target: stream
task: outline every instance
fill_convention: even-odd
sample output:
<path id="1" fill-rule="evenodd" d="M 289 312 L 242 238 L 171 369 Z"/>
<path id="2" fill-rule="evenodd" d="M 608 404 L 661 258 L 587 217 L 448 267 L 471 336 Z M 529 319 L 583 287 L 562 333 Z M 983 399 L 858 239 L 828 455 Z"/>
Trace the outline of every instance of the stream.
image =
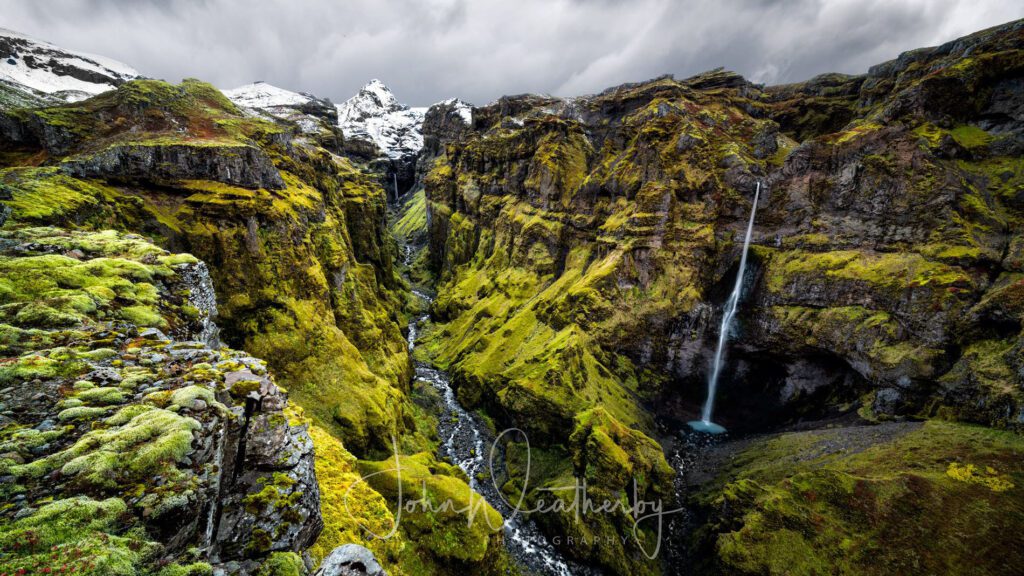
<path id="1" fill-rule="evenodd" d="M 438 424 L 439 454 L 461 468 L 468 477 L 470 488 L 482 496 L 504 519 L 504 544 L 509 554 L 521 567 L 525 573 L 549 576 L 599 576 L 603 573 L 595 567 L 580 564 L 562 555 L 533 521 L 517 513 L 500 492 L 492 478 L 503 478 L 505 474 L 503 445 L 495 442 L 495 436 L 481 418 L 471 413 L 460 404 L 446 372 L 423 362 L 416 361 L 414 379 L 428 383 L 439 393 L 437 409 Z M 667 458 L 677 473 L 674 484 L 676 501 L 683 502 L 694 487 L 715 474 L 715 466 L 707 467 L 704 456 L 728 438 L 728 433 L 717 436 L 693 431 L 685 425 L 670 426 L 664 440 Z M 689 509 L 669 517 L 664 537 L 663 566 L 667 573 L 692 573 L 694 565 L 693 551 L 686 548 L 685 542 L 698 521 Z M 413 316 L 408 325 L 408 348 L 411 356 L 422 328 L 430 319 L 429 313 Z M 406 243 L 402 248 L 403 263 L 408 267 L 415 256 L 415 249 Z M 412 293 L 430 306 L 434 299 L 428 294 L 413 288 Z"/>
<path id="2" fill-rule="evenodd" d="M 438 416 L 439 453 L 461 468 L 468 475 L 470 488 L 482 496 L 504 519 L 504 541 L 509 554 L 531 573 L 551 576 L 590 575 L 599 573 L 592 568 L 579 565 L 562 556 L 541 532 L 534 522 L 517 513 L 499 492 L 490 478 L 503 470 L 491 470 L 489 463 L 495 438 L 486 425 L 458 402 L 447 373 L 422 362 L 415 362 L 415 379 L 427 382 L 441 394 L 442 411 Z M 429 315 L 422 315 L 409 322 L 408 339 L 410 354 L 415 348 L 420 325 L 429 320 Z M 503 454 L 499 445 L 495 455 L 495 468 L 501 467 Z M 433 298 L 414 289 L 413 294 L 429 303 Z M 478 477 L 487 479 L 480 481 Z"/>

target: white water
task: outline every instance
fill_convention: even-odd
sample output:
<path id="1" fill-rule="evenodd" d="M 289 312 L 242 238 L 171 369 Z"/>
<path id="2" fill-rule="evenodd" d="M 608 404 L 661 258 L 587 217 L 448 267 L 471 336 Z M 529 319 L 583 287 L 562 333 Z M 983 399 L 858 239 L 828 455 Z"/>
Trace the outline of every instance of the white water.
<path id="1" fill-rule="evenodd" d="M 688 424 L 696 430 L 711 433 L 721 433 L 725 431 L 724 427 L 712 422 L 713 411 L 719 376 L 722 368 L 724 350 L 737 310 L 742 291 L 745 268 L 760 189 L 760 182 L 758 182 L 751 210 L 735 285 L 725 305 L 711 375 L 708 382 L 708 394 L 702 412 L 702 417 L 700 421 L 692 421 Z"/>
<path id="2" fill-rule="evenodd" d="M 570 564 L 544 536 L 534 522 L 525 518 L 507 503 L 490 478 L 492 471 L 489 467 L 493 437 L 485 427 L 458 402 L 448 376 L 445 372 L 420 362 L 415 363 L 415 378 L 428 382 L 440 392 L 444 410 L 438 419 L 438 435 L 442 442 L 440 452 L 463 470 L 469 478 L 470 488 L 485 498 L 505 519 L 503 526 L 506 546 L 513 557 L 524 564 L 530 573 L 551 576 L 571 576 L 575 574 L 596 574 L 594 570 Z M 423 315 L 409 323 L 408 343 L 410 352 L 414 350 L 420 324 L 428 320 L 429 316 Z M 427 294 L 414 290 L 413 294 L 427 302 L 433 301 Z M 481 482 L 478 478 L 488 478 Z"/>

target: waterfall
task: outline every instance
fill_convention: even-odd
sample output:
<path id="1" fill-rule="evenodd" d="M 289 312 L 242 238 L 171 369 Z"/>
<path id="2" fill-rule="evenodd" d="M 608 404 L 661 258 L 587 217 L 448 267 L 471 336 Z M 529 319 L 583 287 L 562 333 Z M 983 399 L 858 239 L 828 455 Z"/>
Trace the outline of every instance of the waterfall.
<path id="1" fill-rule="evenodd" d="M 708 383 L 708 391 L 707 398 L 703 407 L 701 420 L 688 422 L 694 430 L 715 434 L 724 432 L 725 428 L 712 422 L 712 417 L 718 381 L 722 366 L 724 350 L 737 310 L 742 291 L 744 274 L 752 231 L 760 190 L 760 183 L 758 181 L 751 210 L 735 285 L 725 305 L 711 374 Z"/>
<path id="2" fill-rule="evenodd" d="M 395 195 L 395 201 L 397 202 L 399 198 L 399 191 L 397 177 L 397 172 L 393 174 L 393 178 Z"/>

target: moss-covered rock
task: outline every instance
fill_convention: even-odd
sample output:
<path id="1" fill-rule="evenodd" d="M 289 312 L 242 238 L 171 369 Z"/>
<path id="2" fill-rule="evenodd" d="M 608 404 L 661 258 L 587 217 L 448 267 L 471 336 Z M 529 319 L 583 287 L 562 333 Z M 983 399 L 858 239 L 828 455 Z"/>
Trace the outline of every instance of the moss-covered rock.
<path id="1" fill-rule="evenodd" d="M 1024 503 L 1015 488 L 1024 478 L 1020 463 L 1021 438 L 1017 434 L 958 424 L 930 422 L 920 426 L 890 426 L 890 430 L 873 432 L 872 428 L 796 433 L 759 439 L 738 453 L 716 481 L 704 488 L 698 498 L 710 512 L 710 521 L 698 534 L 713 551 L 712 562 L 703 569 L 739 574 L 791 573 L 886 574 L 918 570 L 929 572 L 1011 574 L 1022 542 L 1019 533 L 1011 528 L 1024 520 Z"/>
<path id="2" fill-rule="evenodd" d="M 22 228 L 0 232 L 0 267 L 4 269 L 2 299 L 6 360 L 1 363 L 0 473 L 9 480 L 0 489 L 0 524 L 5 525 L 0 563 L 5 570 L 59 571 L 63 567 L 84 573 L 186 575 L 211 573 L 210 562 L 240 562 L 250 574 L 269 551 L 301 551 L 311 544 L 319 530 L 319 495 L 314 471 L 311 442 L 302 425 L 290 425 L 283 415 L 288 400 L 268 376 L 263 362 L 229 348 L 213 349 L 206 341 L 175 341 L 123 311 L 134 307 L 159 320 L 156 324 L 186 339 L 206 334 L 213 309 L 197 309 L 195 277 L 206 270 L 191 254 L 170 254 L 137 236 L 108 232 L 85 232 L 51 228 Z M 68 322 L 40 322 L 37 315 L 23 312 L 33 305 L 69 316 Z M 243 399 L 232 396 L 228 387 L 236 380 L 259 382 Z M 265 548 L 249 550 L 236 541 L 265 540 Z"/>
<path id="3" fill-rule="evenodd" d="M 493 571 L 497 566 L 487 566 L 486 558 L 495 556 L 494 552 L 501 549 L 500 537 L 503 523 L 501 515 L 489 505 L 483 497 L 472 490 L 459 469 L 439 461 L 426 452 L 410 456 L 397 456 L 393 459 L 376 462 L 359 462 L 359 469 L 364 480 L 396 507 L 394 514 L 395 520 L 409 546 L 413 546 L 447 573 L 455 573 L 457 566 L 479 566 L 480 570 Z"/>
<path id="4" fill-rule="evenodd" d="M 532 490 L 526 497 L 533 503 L 555 497 L 565 504 L 556 514 L 545 513 L 537 515 L 538 521 L 560 536 L 556 542 L 565 545 L 572 555 L 588 562 L 606 566 L 616 573 L 655 574 L 660 572 L 661 535 L 657 520 L 645 517 L 655 506 L 667 511 L 672 509 L 674 471 L 667 463 L 659 444 L 639 431 L 624 426 L 603 408 L 599 407 L 581 413 L 576 416 L 567 447 L 569 458 L 549 469 L 544 461 L 552 456 L 541 453 L 540 477 L 544 479 L 543 487 L 557 491 Z M 512 480 L 503 488 L 514 499 L 526 485 L 520 446 L 513 446 L 509 473 Z M 584 494 L 566 491 L 576 485 Z M 532 467 L 533 451 L 527 456 Z"/>

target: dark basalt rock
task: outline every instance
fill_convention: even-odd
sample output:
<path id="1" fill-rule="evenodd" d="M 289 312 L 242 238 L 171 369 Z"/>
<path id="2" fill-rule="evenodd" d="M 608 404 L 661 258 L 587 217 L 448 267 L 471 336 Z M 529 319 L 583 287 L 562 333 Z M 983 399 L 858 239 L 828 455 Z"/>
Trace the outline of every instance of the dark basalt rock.
<path id="1" fill-rule="evenodd" d="M 242 145 L 208 145 L 183 143 L 154 145 L 144 144 L 128 144 L 116 145 L 92 155 L 65 160 L 61 165 L 62 170 L 71 175 L 83 178 L 99 178 L 134 181 L 163 182 L 187 179 L 204 179 L 247 188 L 283 189 L 285 185 L 279 173 L 265 153 L 257 147 Z"/>
<path id="2" fill-rule="evenodd" d="M 293 107 L 297 110 L 303 113 L 323 119 L 332 125 L 336 125 L 338 121 L 338 114 L 336 106 L 328 99 L 316 98 L 309 94 L 303 94 L 313 98 L 309 101 Z"/>
<path id="3" fill-rule="evenodd" d="M 69 127 L 50 123 L 35 115 L 23 115 L 0 110 L 0 149 L 43 149 L 55 154 L 66 154 L 79 139 Z"/>
<path id="4" fill-rule="evenodd" d="M 221 479 L 221 490 L 216 503 L 222 511 L 217 518 L 211 557 L 224 560 L 281 551 L 301 551 L 313 544 L 323 527 L 319 512 L 320 498 L 313 465 L 313 443 L 304 427 L 289 425 L 281 412 L 287 402 L 283 393 L 265 377 L 255 377 L 260 383 L 259 388 L 245 396 L 245 407 L 240 421 L 228 429 L 224 444 L 228 450 Z M 229 373 L 224 380 L 238 385 L 239 373 Z"/>
<path id="5" fill-rule="evenodd" d="M 459 105 L 469 106 L 457 100 L 453 100 L 436 104 L 430 107 L 425 115 L 422 129 L 423 139 L 423 147 L 415 163 L 413 191 L 423 186 L 423 180 L 433 166 L 436 159 L 444 150 L 444 146 L 470 131 L 471 127 L 459 112 Z M 475 108 L 471 111 L 475 119 Z"/>

